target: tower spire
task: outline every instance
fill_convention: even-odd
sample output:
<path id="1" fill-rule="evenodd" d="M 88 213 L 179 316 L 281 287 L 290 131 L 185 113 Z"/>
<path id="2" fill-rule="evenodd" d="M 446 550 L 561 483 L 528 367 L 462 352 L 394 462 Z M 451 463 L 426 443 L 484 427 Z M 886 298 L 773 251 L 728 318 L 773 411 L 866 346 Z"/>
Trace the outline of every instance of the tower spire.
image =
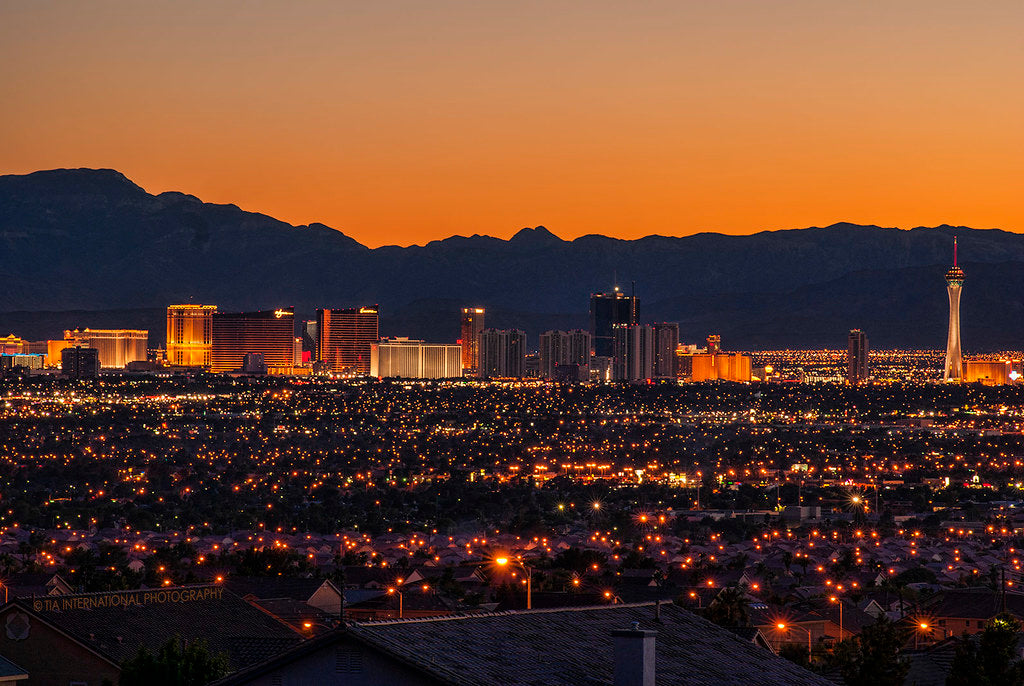
<path id="1" fill-rule="evenodd" d="M 959 266 L 957 264 L 957 238 L 958 237 L 954 236 L 953 247 L 953 267 Z"/>

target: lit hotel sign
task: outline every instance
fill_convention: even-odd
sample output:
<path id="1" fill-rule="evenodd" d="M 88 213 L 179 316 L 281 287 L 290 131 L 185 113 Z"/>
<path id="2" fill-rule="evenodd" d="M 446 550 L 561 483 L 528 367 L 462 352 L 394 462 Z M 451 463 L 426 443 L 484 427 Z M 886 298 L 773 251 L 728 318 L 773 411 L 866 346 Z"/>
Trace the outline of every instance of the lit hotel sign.
<path id="1" fill-rule="evenodd" d="M 276 318 L 280 318 L 284 316 L 293 316 L 293 312 L 281 309 L 279 309 L 274 311 L 274 315 Z"/>
<path id="2" fill-rule="evenodd" d="M 359 311 L 360 314 L 376 314 L 378 309 L 366 307 L 361 307 Z"/>
<path id="3" fill-rule="evenodd" d="M 38 598 L 33 601 L 33 610 L 40 611 L 93 610 L 91 609 L 139 606 L 155 604 L 176 603 L 184 603 L 207 600 L 220 600 L 223 595 L 223 587 L 203 587 L 201 588 L 180 588 L 101 594 L 86 596 L 57 597 Z"/>

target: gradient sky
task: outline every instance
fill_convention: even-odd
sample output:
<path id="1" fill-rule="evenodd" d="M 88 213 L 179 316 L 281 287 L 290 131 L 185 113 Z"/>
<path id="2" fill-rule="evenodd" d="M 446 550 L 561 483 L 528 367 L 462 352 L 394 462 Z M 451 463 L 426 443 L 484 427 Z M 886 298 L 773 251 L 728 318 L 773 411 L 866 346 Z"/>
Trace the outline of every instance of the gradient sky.
<path id="1" fill-rule="evenodd" d="M 179 190 L 298 223 L 324 222 L 369 245 L 421 243 L 459 233 L 507 237 L 523 226 L 544 225 L 565 239 L 593 232 L 625 238 L 715 231 L 738 234 L 849 221 L 904 227 L 945 223 L 1024 231 L 1024 6 L 1023 0 L 778 0 L 715 0 L 655 2 L 370 2 L 84 1 L 0 0 L 0 174 L 59 167 L 112 167 L 152 192 Z"/>

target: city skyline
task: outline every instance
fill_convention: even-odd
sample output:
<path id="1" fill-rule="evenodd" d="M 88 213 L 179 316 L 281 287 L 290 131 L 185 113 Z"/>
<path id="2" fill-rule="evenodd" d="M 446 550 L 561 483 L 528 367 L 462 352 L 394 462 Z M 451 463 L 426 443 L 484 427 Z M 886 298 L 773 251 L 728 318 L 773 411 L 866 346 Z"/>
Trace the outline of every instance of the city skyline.
<path id="1" fill-rule="evenodd" d="M 285 686 L 338 683 L 366 686 L 666 686 L 679 683 L 772 686 L 1024 684 L 1024 538 L 1024 205 L 1019 201 L 1024 143 L 1024 4 L 1021 0 L 861 2 L 832 0 L 440 1 L 130 0 L 0 0 L 0 206 L 0 669 L 0 681 L 38 686 Z"/>

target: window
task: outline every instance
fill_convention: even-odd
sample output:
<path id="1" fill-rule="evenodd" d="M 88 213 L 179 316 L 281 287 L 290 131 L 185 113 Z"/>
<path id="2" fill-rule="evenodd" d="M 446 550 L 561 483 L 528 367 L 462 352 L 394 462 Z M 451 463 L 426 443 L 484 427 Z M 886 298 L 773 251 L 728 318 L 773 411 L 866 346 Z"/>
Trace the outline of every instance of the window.
<path id="1" fill-rule="evenodd" d="M 339 648 L 336 651 L 336 674 L 359 674 L 363 672 L 363 657 L 361 652 L 357 650 Z"/>

